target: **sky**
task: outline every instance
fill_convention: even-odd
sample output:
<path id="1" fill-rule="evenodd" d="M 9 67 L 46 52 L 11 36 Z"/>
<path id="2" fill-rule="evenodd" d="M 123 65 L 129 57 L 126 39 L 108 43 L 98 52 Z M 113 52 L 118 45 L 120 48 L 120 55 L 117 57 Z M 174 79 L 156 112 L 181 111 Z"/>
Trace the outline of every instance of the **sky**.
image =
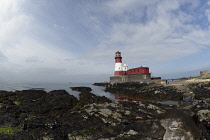
<path id="1" fill-rule="evenodd" d="M 114 75 L 114 59 L 116 51 L 121 51 L 124 62 L 128 64 L 129 68 L 133 68 L 141 66 L 148 66 L 153 76 L 160 76 L 164 78 L 176 78 L 199 75 L 200 70 L 210 70 L 210 0 L 123 0 L 0 0 L 0 81 L 24 81 L 47 82 L 98 82 L 109 81 L 109 77 Z"/>

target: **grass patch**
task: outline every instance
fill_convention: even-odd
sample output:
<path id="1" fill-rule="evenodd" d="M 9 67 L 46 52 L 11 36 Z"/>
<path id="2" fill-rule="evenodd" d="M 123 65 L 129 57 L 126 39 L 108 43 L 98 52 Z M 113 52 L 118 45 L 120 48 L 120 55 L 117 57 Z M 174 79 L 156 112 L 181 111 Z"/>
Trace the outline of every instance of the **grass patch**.
<path id="1" fill-rule="evenodd" d="M 22 103 L 18 101 L 13 101 L 16 105 L 20 105 Z"/>
<path id="2" fill-rule="evenodd" d="M 13 128 L 9 126 L 5 127 L 7 126 L 3 127 L 1 127 L 0 130 L 0 134 L 12 134 L 16 131 L 21 130 L 20 128 Z"/>
<path id="3" fill-rule="evenodd" d="M 206 77 L 210 77 L 210 73 L 209 72 L 206 76 Z"/>

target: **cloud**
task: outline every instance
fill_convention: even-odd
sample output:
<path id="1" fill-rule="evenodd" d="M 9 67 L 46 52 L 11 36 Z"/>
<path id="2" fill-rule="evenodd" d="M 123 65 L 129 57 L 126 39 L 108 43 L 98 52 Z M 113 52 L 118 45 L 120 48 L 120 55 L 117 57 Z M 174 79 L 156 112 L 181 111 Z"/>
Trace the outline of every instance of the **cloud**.
<path id="1" fill-rule="evenodd" d="M 210 21 L 210 10 L 208 8 L 205 12 L 205 13 L 207 17 L 209 23 Z"/>
<path id="2" fill-rule="evenodd" d="M 39 20 L 29 14 L 25 13 L 22 9 L 25 3 L 25 0 L 19 0 L 15 1 L 11 0 L 1 0 L 0 3 L 0 53 L 0 64 L 2 68 L 0 71 L 1 75 L 8 75 L 7 79 L 18 79 L 37 78 L 38 75 L 46 75 L 46 80 L 49 79 L 50 75 L 52 76 L 51 72 L 52 73 L 59 75 L 58 71 L 55 69 L 64 69 L 68 70 L 65 63 L 62 63 L 67 59 L 73 59 L 77 56 L 72 53 L 64 50 L 55 45 L 50 42 L 45 38 L 39 38 L 45 33 L 52 34 L 54 33 L 40 23 Z M 32 72 L 32 70 L 40 71 L 38 72 Z M 48 68 L 48 71 L 43 70 Z M 61 70 L 60 73 L 64 73 Z"/>
<path id="3" fill-rule="evenodd" d="M 25 30 L 28 27 L 29 19 L 30 21 L 29 17 L 24 14 L 20 12 L 20 6 L 22 2 L 21 0 L 14 1 L 12 0 L 1 0 L 0 3 L 0 18 L 1 16 L 0 23 L 0 48 L 3 54 L 7 53 L 6 52 L 6 49 L 11 47 L 18 42 L 21 38 Z"/>
<path id="4" fill-rule="evenodd" d="M 164 0 L 151 2 L 153 1 L 146 2 L 133 0 L 131 1 L 114 1 L 107 4 L 107 9 L 114 9 L 113 14 L 113 18 L 116 13 L 115 9 L 119 10 L 118 14 L 119 14 L 126 19 L 125 22 L 119 22 L 113 20 L 110 33 L 101 42 L 96 49 L 91 55 L 96 57 L 101 56 L 102 60 L 106 57 L 110 57 L 110 52 L 113 57 L 114 52 L 118 50 L 122 51 L 124 55 L 129 63 L 139 63 L 160 62 L 167 61 L 175 59 L 196 53 L 203 49 L 207 45 L 210 43 L 208 38 L 209 32 L 208 30 L 202 30 L 199 25 L 189 24 L 193 21 L 193 17 L 187 11 L 180 9 L 187 4 L 191 5 L 191 10 L 193 11 L 199 3 L 195 2 L 197 4 L 192 4 L 194 2 L 186 1 L 179 1 L 175 0 L 169 1 Z M 140 20 L 139 22 L 134 22 L 131 20 L 126 20 L 129 19 L 127 14 L 125 14 L 129 9 L 130 6 L 132 8 L 141 5 L 144 13 L 151 13 L 149 14 L 144 14 L 144 20 Z M 134 9 L 133 13 L 139 13 L 139 9 Z"/>
<path id="5" fill-rule="evenodd" d="M 173 60 L 193 54 L 197 53 L 207 46 L 210 42 L 208 38 L 210 31 L 203 27 L 196 21 L 199 15 L 195 14 L 199 7 L 199 0 L 185 0 L 181 1 L 173 0 L 126 0 L 90 1 L 77 2 L 65 0 L 61 2 L 45 0 L 44 1 L 10 0 L 0 0 L 0 66 L 4 69 L 0 69 L 0 74 L 10 78 L 23 79 L 42 79 L 51 80 L 55 79 L 59 80 L 66 79 L 72 75 L 77 75 L 112 74 L 114 69 L 114 53 L 119 50 L 123 55 L 123 61 L 132 64 L 144 65 L 153 62 L 158 63 Z M 205 12 L 209 19 L 209 10 L 204 8 L 199 10 Z"/>
<path id="6" fill-rule="evenodd" d="M 113 1 L 109 1 L 104 4 L 104 5 L 108 7 L 105 8 L 108 8 L 108 12 L 111 12 L 111 14 L 121 14 L 125 12 L 129 12 L 127 11 L 134 12 L 132 11 L 136 10 L 137 7 L 141 7 L 155 4 L 159 1 L 157 0 L 150 1 L 138 0 L 117 0 Z M 133 12 L 132 14 L 134 14 Z"/>

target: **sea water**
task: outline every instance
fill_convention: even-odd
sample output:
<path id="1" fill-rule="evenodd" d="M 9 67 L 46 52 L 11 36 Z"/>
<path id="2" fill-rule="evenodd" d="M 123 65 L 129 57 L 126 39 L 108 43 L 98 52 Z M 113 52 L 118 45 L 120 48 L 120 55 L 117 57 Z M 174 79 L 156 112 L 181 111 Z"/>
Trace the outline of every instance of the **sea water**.
<path id="1" fill-rule="evenodd" d="M 31 89 L 40 90 L 44 90 L 47 92 L 49 92 L 53 90 L 66 90 L 70 95 L 74 95 L 75 97 L 79 98 L 79 91 L 75 91 L 71 90 L 71 87 L 75 87 L 84 86 L 89 87 L 93 90 L 91 92 L 96 95 L 100 96 L 104 96 L 112 100 L 115 100 L 115 98 L 114 94 L 109 93 L 104 91 L 105 87 L 97 86 L 92 85 L 92 83 L 69 83 L 61 82 L 63 83 L 55 82 L 23 82 L 0 82 L 0 90 L 12 91 L 21 90 L 27 90 Z"/>
<path id="2" fill-rule="evenodd" d="M 114 94 L 107 92 L 104 91 L 105 87 L 99 86 L 95 86 L 91 84 L 93 83 L 68 83 L 62 82 L 64 83 L 52 82 L 0 82 L 0 90 L 12 91 L 21 90 L 27 90 L 31 89 L 40 90 L 44 90 L 47 92 L 49 92 L 53 90 L 66 90 L 69 94 L 79 98 L 80 91 L 75 91 L 71 90 L 71 87 L 77 87 L 82 86 L 89 87 L 93 90 L 91 92 L 96 95 L 99 96 L 104 96 L 112 100 L 113 101 L 131 101 L 129 100 L 125 100 L 125 98 L 121 99 L 118 99 L 119 96 L 115 96 Z M 167 104 L 176 105 L 180 104 L 180 101 L 154 101 L 154 102 L 163 104 Z"/>

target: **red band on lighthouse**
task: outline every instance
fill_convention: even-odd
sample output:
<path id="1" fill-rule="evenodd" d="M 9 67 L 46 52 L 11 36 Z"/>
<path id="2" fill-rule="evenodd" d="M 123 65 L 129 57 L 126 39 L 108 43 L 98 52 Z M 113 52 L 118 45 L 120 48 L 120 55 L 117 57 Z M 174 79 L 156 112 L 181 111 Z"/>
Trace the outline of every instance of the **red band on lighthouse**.
<path id="1" fill-rule="evenodd" d="M 123 74 L 122 70 L 123 72 L 122 65 L 122 61 L 121 52 L 117 51 L 115 54 L 115 71 L 114 75 L 117 76 L 122 76 Z"/>
<path id="2" fill-rule="evenodd" d="M 122 63 L 122 57 L 115 57 L 115 63 Z"/>

